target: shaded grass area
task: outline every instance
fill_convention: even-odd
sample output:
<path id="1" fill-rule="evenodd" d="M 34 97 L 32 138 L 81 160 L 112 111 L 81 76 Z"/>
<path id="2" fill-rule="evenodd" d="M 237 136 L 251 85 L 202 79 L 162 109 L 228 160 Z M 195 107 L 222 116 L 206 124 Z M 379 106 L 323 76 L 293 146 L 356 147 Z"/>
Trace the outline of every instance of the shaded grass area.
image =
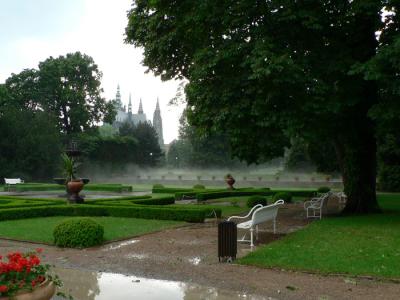
<path id="1" fill-rule="evenodd" d="M 54 217 L 36 218 L 5 221 L 0 222 L 0 237 L 12 238 L 37 242 L 53 243 L 53 230 L 56 225 L 66 219 L 70 219 L 75 217 L 57 216 L 59 217 Z M 143 234 L 175 227 L 176 227 L 186 223 L 182 222 L 161 220 L 153 220 L 129 218 L 105 217 L 89 217 L 93 220 L 104 226 L 104 235 L 105 241 L 126 238 Z"/>
<path id="2" fill-rule="evenodd" d="M 333 217 L 314 222 L 304 229 L 288 235 L 282 239 L 260 248 L 238 261 L 242 264 L 253 265 L 265 267 L 276 267 L 288 269 L 313 271 L 325 273 L 346 273 L 352 275 L 367 275 L 396 278 L 400 278 L 400 194 L 379 194 L 378 199 L 384 213 L 364 216 Z"/>

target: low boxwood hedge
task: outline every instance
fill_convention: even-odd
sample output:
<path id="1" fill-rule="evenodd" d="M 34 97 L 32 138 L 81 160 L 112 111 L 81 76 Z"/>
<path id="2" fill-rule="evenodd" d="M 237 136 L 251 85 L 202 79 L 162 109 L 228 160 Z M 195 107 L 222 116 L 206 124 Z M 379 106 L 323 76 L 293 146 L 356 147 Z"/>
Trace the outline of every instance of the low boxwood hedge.
<path id="1" fill-rule="evenodd" d="M 160 206 L 160 207 L 136 205 L 132 205 L 130 206 L 82 205 L 60 205 L 48 206 L 32 207 L 28 209 L 24 208 L 13 208 L 0 210 L 0 221 L 17 219 L 52 216 L 102 216 L 125 217 L 149 219 L 171 220 L 202 223 L 206 217 L 207 209 L 197 208 L 198 209 L 186 208 L 171 208 Z"/>
<path id="2" fill-rule="evenodd" d="M 268 196 L 273 194 L 272 190 L 266 189 L 251 189 L 247 190 L 236 190 L 213 192 L 209 192 L 197 193 L 196 198 L 200 201 L 204 201 L 210 199 L 224 198 L 228 197 L 241 196 L 248 196 L 257 195 Z"/>
<path id="3" fill-rule="evenodd" d="M 83 248 L 99 245 L 103 242 L 104 236 L 104 227 L 99 224 L 93 220 L 89 218 L 77 218 L 72 219 L 68 219 L 62 222 L 55 227 L 53 233 L 54 241 L 55 245 L 60 247 Z"/>
<path id="4" fill-rule="evenodd" d="M 65 188 L 63 185 L 46 183 L 24 183 L 22 184 L 12 185 L 9 189 L 13 191 L 19 192 L 32 191 L 51 191 L 64 190 Z M 90 183 L 85 185 L 84 190 L 91 191 L 117 192 L 121 193 L 122 192 L 132 192 L 132 186 L 125 185 L 119 184 L 94 184 Z"/>

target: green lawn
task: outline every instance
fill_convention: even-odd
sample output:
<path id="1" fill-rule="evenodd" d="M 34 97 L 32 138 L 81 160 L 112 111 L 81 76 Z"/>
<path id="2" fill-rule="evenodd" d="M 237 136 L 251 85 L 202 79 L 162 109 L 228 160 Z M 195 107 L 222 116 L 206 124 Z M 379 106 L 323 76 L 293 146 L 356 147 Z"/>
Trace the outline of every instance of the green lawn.
<path id="1" fill-rule="evenodd" d="M 400 194 L 380 194 L 378 198 L 381 206 L 384 210 L 384 214 L 348 217 L 333 217 L 314 222 L 304 229 L 288 235 L 280 240 L 260 248 L 237 262 L 243 264 L 299 270 L 315 271 L 325 273 L 345 273 L 353 275 L 370 275 L 380 277 L 400 277 Z"/>
<path id="2" fill-rule="evenodd" d="M 0 237 L 13 238 L 38 242 L 53 243 L 53 229 L 57 224 L 66 219 L 70 219 L 71 217 L 58 216 L 60 217 L 52 217 L 25 219 L 6 221 L 0 222 Z M 117 239 L 125 238 L 174 227 L 184 224 L 183 222 L 160 220 L 155 220 L 128 218 L 106 217 L 89 217 L 104 226 L 104 237 L 106 241 Z"/>

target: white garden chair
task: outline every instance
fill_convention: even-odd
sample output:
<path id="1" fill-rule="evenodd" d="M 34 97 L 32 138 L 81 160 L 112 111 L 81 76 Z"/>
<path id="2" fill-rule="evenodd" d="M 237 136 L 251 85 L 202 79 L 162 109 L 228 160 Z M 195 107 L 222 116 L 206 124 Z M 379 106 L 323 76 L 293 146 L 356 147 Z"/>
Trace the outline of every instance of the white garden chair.
<path id="1" fill-rule="evenodd" d="M 251 216 L 251 219 L 247 221 L 238 224 L 236 228 L 248 230 L 250 231 L 250 240 L 246 240 L 247 230 L 241 239 L 238 240 L 238 242 L 250 242 L 251 247 L 255 246 L 253 240 L 254 229 L 256 232 L 256 240 L 258 237 L 258 225 L 267 221 L 273 221 L 273 229 L 274 235 L 276 232 L 276 218 L 278 211 L 279 207 L 284 204 L 284 200 L 279 200 L 272 204 L 267 206 L 263 206 L 259 204 L 252 208 L 249 213 L 245 216 L 241 217 L 242 216 L 233 216 L 227 219 L 229 220 L 236 219 L 243 219 L 247 218 Z"/>
<path id="2" fill-rule="evenodd" d="M 322 211 L 326 209 L 328 200 L 331 195 L 330 191 L 329 193 L 324 194 L 319 197 L 312 198 L 311 200 L 307 201 L 304 202 L 304 208 L 306 211 L 307 218 L 318 218 L 322 219 Z"/>

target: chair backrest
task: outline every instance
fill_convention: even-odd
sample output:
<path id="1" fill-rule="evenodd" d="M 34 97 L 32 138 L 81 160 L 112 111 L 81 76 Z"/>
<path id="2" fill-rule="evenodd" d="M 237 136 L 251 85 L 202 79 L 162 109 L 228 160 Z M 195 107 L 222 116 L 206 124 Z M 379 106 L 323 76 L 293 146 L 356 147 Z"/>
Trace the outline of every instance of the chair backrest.
<path id="1" fill-rule="evenodd" d="M 256 225 L 262 223 L 266 221 L 275 219 L 278 212 L 279 207 L 284 204 L 284 200 L 278 200 L 273 204 L 259 208 L 255 210 L 252 217 L 252 221 L 253 225 Z"/>

